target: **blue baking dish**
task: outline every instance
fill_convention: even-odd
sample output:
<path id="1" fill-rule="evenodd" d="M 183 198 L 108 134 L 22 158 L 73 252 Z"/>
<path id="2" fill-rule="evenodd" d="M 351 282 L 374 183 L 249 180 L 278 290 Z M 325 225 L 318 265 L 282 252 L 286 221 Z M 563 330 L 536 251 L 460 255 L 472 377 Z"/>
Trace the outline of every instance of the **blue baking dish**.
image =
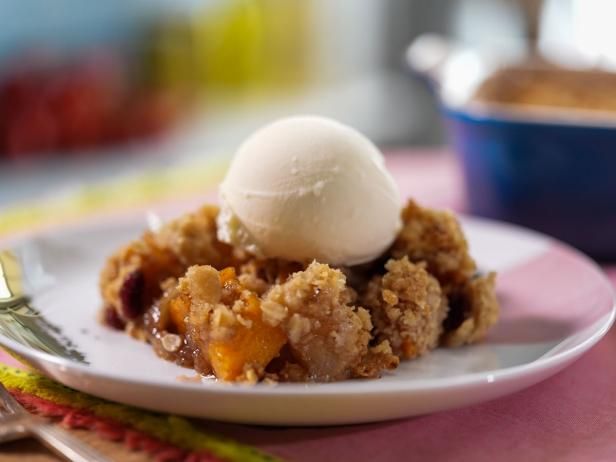
<path id="1" fill-rule="evenodd" d="M 463 98 L 463 92 L 473 88 L 503 65 L 502 61 L 491 66 L 468 53 L 447 68 L 457 54 L 449 46 L 445 49 L 430 42 L 412 44 L 406 57 L 415 72 L 425 78 L 439 100 L 450 140 L 458 156 L 463 174 L 470 213 L 523 225 L 544 232 L 567 242 L 596 258 L 616 260 L 616 114 L 557 110 L 533 111 L 486 104 L 477 105 Z M 455 79 L 464 80 L 475 79 L 474 86 L 467 82 L 460 85 Z"/>
<path id="2" fill-rule="evenodd" d="M 544 232 L 559 238 L 598 258 L 616 259 L 616 127 L 565 123 L 546 120 L 524 120 L 443 107 L 450 140 L 459 157 L 466 187 L 470 213 L 521 224 Z"/>

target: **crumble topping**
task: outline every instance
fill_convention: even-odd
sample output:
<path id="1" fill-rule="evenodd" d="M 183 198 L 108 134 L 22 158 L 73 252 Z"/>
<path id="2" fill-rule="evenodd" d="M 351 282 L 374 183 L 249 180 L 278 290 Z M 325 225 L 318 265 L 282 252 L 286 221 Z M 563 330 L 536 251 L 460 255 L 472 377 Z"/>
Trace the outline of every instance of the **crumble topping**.
<path id="1" fill-rule="evenodd" d="M 169 333 L 162 336 L 161 341 L 163 347 L 166 351 L 170 352 L 174 352 L 178 350 L 181 345 L 182 341 L 179 335 Z"/>
<path id="2" fill-rule="evenodd" d="M 206 207 L 171 222 L 156 232 L 149 232 L 111 255 L 101 273 L 100 286 L 104 304 L 100 316 L 101 322 L 151 344 L 157 355 L 206 375 L 212 374 L 221 380 L 247 382 L 324 382 L 358 378 L 375 378 L 398 366 L 400 361 L 417 358 L 439 346 L 456 347 L 481 341 L 498 318 L 498 303 L 495 293 L 495 274 L 479 275 L 458 221 L 452 213 L 423 208 L 411 200 L 402 212 L 403 226 L 391 249 L 372 262 L 358 266 L 334 268 L 324 263 L 255 258 L 218 241 L 216 225 L 217 207 Z"/>
<path id="3" fill-rule="evenodd" d="M 490 273 L 483 276 L 478 276 L 470 280 L 451 296 L 451 317 L 446 324 L 447 331 L 442 340 L 442 344 L 449 347 L 456 347 L 477 342 L 483 340 L 492 326 L 497 322 L 499 315 L 499 305 L 495 293 L 496 273 Z"/>
<path id="4" fill-rule="evenodd" d="M 402 212 L 403 227 L 394 243 L 391 254 L 395 258 L 408 257 L 411 262 L 425 262 L 429 273 L 438 280 L 446 294 L 472 277 L 477 269 L 474 261 L 469 254 L 467 241 L 457 220 L 451 212 L 435 210 L 421 207 L 415 202 L 410 200 Z"/>
<path id="5" fill-rule="evenodd" d="M 447 299 L 443 294 L 437 280 L 426 271 L 425 264 L 412 264 L 406 256 L 398 260 L 390 259 L 385 266 L 387 271 L 384 276 L 375 276 L 369 284 L 363 301 L 371 311 L 372 318 L 380 339 L 389 341 L 395 354 L 406 360 L 421 356 L 438 345 L 439 338 L 443 330 L 442 325 L 448 311 Z"/>
<path id="6" fill-rule="evenodd" d="M 120 320 L 124 322 L 140 317 L 162 293 L 161 283 L 169 278 L 176 278 L 182 276 L 190 265 L 207 263 L 220 268 L 234 264 L 236 260 L 241 260 L 243 256 L 235 253 L 234 249 L 216 239 L 216 218 L 219 208 L 212 206 L 205 206 L 193 213 L 185 215 L 163 226 L 158 232 L 146 231 L 140 239 L 136 240 L 121 248 L 108 259 L 101 273 L 100 280 L 101 293 L 107 307 L 114 310 Z"/>

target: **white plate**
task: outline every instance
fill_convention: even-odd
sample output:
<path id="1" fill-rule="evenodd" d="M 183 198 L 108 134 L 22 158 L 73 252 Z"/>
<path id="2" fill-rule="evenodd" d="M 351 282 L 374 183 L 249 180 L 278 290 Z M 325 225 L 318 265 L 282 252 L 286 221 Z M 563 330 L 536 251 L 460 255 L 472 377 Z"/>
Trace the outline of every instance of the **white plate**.
<path id="1" fill-rule="evenodd" d="M 473 254 L 482 268 L 498 270 L 497 292 L 502 304 L 502 318 L 485 343 L 458 349 L 440 349 L 419 360 L 404 363 L 394 372 L 376 380 L 357 380 L 328 384 L 232 385 L 204 379 L 197 383 L 179 380 L 183 376 L 193 376 L 193 372 L 158 358 L 147 345 L 99 325 L 95 319 L 100 301 L 97 285 L 98 274 L 106 256 L 121 244 L 139 235 L 144 227 L 144 219 L 133 219 L 132 223 L 102 222 L 77 228 L 51 231 L 12 245 L 9 252 L 0 254 L 5 262 L 5 275 L 13 286 L 21 278 L 32 305 L 43 318 L 25 318 L 9 309 L 0 279 L 0 341 L 2 345 L 30 361 L 32 365 L 67 386 L 108 399 L 154 410 L 233 422 L 287 425 L 325 425 L 386 420 L 450 409 L 496 398 L 535 384 L 562 369 L 590 348 L 606 333 L 614 319 L 614 300 L 611 285 L 593 262 L 575 251 L 544 236 L 512 226 L 474 219 L 463 219 Z M 40 327 L 44 319 L 60 329 L 49 334 L 56 339 L 55 347 L 38 334 L 17 335 L 15 318 Z M 24 268 L 23 276 L 16 275 L 10 263 L 12 258 Z"/>

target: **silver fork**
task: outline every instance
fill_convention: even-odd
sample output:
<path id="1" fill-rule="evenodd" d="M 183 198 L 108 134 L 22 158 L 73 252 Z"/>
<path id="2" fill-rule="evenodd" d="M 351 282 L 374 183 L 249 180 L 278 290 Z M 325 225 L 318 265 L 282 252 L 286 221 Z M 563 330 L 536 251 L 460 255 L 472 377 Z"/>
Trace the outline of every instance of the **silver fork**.
<path id="1" fill-rule="evenodd" d="M 110 460 L 100 453 L 55 425 L 48 423 L 43 419 L 28 413 L 10 394 L 0 382 L 0 443 L 16 440 L 28 436 L 35 437 L 53 451 L 71 461 L 76 462 L 110 462 Z"/>

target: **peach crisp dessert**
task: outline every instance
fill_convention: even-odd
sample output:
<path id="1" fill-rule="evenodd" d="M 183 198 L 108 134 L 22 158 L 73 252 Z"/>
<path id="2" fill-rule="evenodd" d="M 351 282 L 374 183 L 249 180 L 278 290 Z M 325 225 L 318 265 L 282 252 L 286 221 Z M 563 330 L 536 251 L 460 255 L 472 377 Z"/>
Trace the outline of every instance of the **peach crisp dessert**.
<path id="1" fill-rule="evenodd" d="M 481 341 L 497 320 L 499 309 L 494 290 L 495 274 L 479 274 L 459 224 L 452 213 L 424 208 L 411 200 L 403 207 L 396 187 L 377 148 L 361 134 L 343 124 L 317 117 L 293 117 L 276 122 L 255 133 L 240 148 L 221 187 L 221 206 L 205 206 L 135 240 L 111 255 L 101 273 L 102 322 L 151 344 L 158 356 L 225 381 L 256 382 L 260 381 L 325 382 L 357 378 L 373 378 L 397 367 L 400 361 L 417 358 L 440 346 L 456 347 Z"/>

